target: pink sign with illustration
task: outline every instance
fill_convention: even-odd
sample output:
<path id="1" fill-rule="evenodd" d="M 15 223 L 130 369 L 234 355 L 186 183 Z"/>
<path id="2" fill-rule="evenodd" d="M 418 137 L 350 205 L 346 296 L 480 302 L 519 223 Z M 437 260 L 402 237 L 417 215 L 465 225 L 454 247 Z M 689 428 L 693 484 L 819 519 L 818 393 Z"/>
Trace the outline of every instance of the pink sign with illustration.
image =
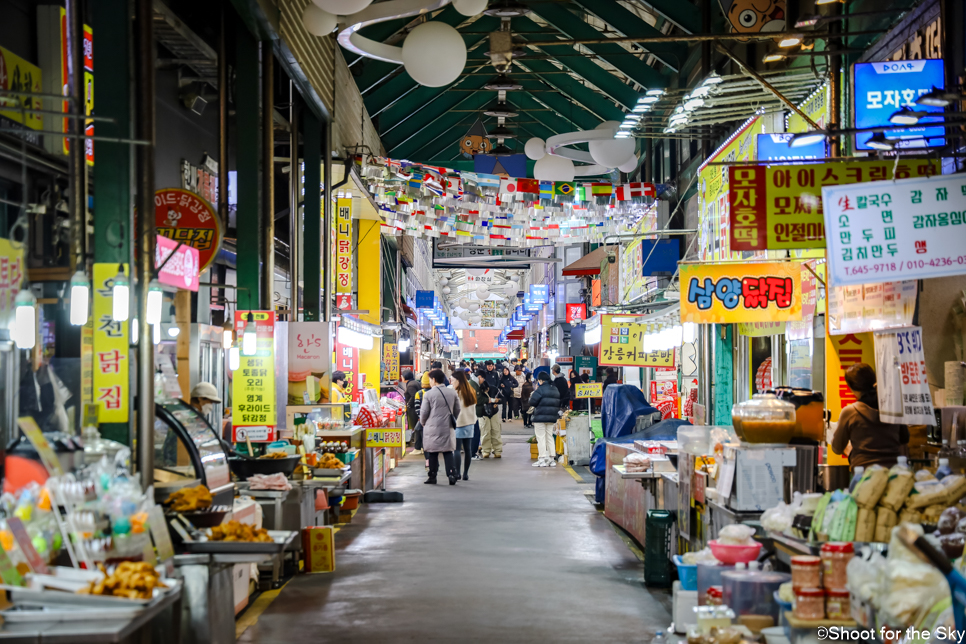
<path id="1" fill-rule="evenodd" d="M 158 275 L 158 282 L 180 289 L 195 291 L 199 290 L 200 277 L 199 273 L 200 265 L 199 250 L 186 244 L 182 244 L 159 235 L 157 239 L 155 258 L 155 268 L 163 266 Z M 173 252 L 174 256 L 169 259 Z"/>

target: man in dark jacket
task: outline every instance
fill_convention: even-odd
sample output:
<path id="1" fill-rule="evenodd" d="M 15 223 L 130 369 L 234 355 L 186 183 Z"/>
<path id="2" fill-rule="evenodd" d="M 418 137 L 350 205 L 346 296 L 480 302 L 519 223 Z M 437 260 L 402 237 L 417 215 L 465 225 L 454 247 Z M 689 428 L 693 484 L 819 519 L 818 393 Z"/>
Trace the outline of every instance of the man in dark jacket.
<path id="1" fill-rule="evenodd" d="M 618 384 L 618 377 L 616 369 L 612 368 L 608 368 L 606 371 L 606 376 L 603 385 L 603 391 L 607 391 L 606 390 L 608 386 Z"/>
<path id="2" fill-rule="evenodd" d="M 542 371 L 538 377 L 539 385 L 530 397 L 529 404 L 534 410 L 532 421 L 535 432 L 539 456 L 533 467 L 552 467 L 556 466 L 553 430 L 559 417 L 558 413 L 560 408 L 560 392 L 551 382 L 550 374 Z"/>
<path id="3" fill-rule="evenodd" d="M 566 379 L 561 372 L 561 367 L 558 365 L 554 365 L 551 370 L 553 375 L 553 384 L 558 390 L 560 402 L 559 405 L 561 409 L 565 409 L 569 407 L 570 395 L 569 385 Z"/>
<path id="4" fill-rule="evenodd" d="M 431 365 L 431 369 L 443 371 L 443 367 L 441 361 L 434 361 Z M 447 376 L 446 377 L 444 371 L 444 378 L 443 385 L 447 387 L 450 385 L 450 382 Z"/>
<path id="5" fill-rule="evenodd" d="M 402 378 L 405 384 L 405 390 L 404 394 L 406 405 L 406 412 L 409 429 L 414 432 L 418 418 L 415 408 L 415 395 L 420 389 L 420 383 L 416 381 L 413 372 L 407 369 L 402 374 Z"/>

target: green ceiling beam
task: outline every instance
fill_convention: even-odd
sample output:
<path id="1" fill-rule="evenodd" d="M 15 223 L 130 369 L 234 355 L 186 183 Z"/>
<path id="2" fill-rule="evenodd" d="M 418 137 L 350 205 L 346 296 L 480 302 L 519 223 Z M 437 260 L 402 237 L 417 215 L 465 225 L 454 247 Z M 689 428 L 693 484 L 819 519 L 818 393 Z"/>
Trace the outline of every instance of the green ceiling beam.
<path id="1" fill-rule="evenodd" d="M 437 158 L 448 156 L 452 159 L 462 156 L 459 145 L 461 139 L 473 122 L 465 122 L 461 121 L 415 151 L 409 156 L 410 160 Z M 513 127 L 512 122 L 506 125 L 519 132 L 522 126 Z M 519 153 L 523 153 L 523 144 L 519 143 L 514 147 L 519 149 Z M 493 127 L 496 121 L 494 118 L 488 127 Z M 444 163 L 442 167 L 451 167 Z"/>
<path id="2" fill-rule="evenodd" d="M 647 88 L 662 87 L 666 86 L 668 81 L 661 73 L 640 59 L 628 54 L 627 50 L 617 44 L 593 44 L 585 46 L 636 82 Z M 541 17 L 569 37 L 576 39 L 589 39 L 600 38 L 601 34 L 593 27 L 563 7 L 555 4 L 539 4 L 536 11 Z M 665 45 L 651 45 L 647 49 L 664 63 L 677 69 L 682 63 L 687 54 L 687 47 L 676 43 L 669 43 Z"/>
<path id="3" fill-rule="evenodd" d="M 599 94 L 594 90 L 583 85 L 572 77 L 566 74 L 548 74 L 540 78 L 547 84 L 576 99 L 578 106 L 594 114 L 600 121 L 609 120 L 623 120 L 624 112 L 608 98 Z M 549 61 L 543 60 L 529 60 L 522 58 L 520 62 L 530 70 L 536 72 L 559 71 L 557 67 Z M 631 95 L 632 104 L 628 109 L 632 108 L 640 94 L 632 90 Z M 598 75 L 611 75 L 604 70 L 595 65 L 598 70 Z M 572 111 L 569 109 L 561 110 L 561 114 L 569 115 Z M 630 90 L 627 85 L 622 86 Z"/>
<path id="4" fill-rule="evenodd" d="M 451 147 L 458 151 L 458 143 L 475 121 L 476 116 L 449 112 L 434 123 L 432 129 L 427 132 L 425 136 L 410 141 L 394 150 L 391 156 L 410 159 L 435 157 L 447 148 Z M 423 153 L 426 149 L 429 153 Z"/>
<path id="5" fill-rule="evenodd" d="M 700 8 L 687 0 L 639 0 L 639 2 L 662 16 L 687 33 L 701 33 Z"/>
<path id="6" fill-rule="evenodd" d="M 404 156 L 414 149 L 418 149 L 419 142 L 426 139 L 418 136 L 431 126 L 436 131 L 453 125 L 467 113 L 450 111 L 458 106 L 462 109 L 479 109 L 487 103 L 489 98 L 485 93 L 471 92 L 469 93 L 447 93 L 441 96 L 424 109 L 419 111 L 413 119 L 407 119 L 403 127 L 395 128 L 385 135 L 380 135 L 383 144 L 391 156 Z"/>
<path id="7" fill-rule="evenodd" d="M 556 133 L 564 133 L 573 131 L 577 129 L 592 129 L 601 122 L 596 116 L 567 101 L 546 101 L 551 96 L 542 94 L 539 99 L 558 112 L 536 112 L 530 113 L 535 119 L 539 120 Z M 508 97 L 508 101 L 515 106 L 523 109 L 541 107 L 534 97 L 522 92 L 513 92 Z M 569 110 L 559 109 L 562 107 L 575 107 L 572 122 Z"/>
<path id="8" fill-rule="evenodd" d="M 628 37 L 656 37 L 666 35 L 661 32 L 618 3 L 598 0 L 576 0 L 577 4 L 607 23 L 613 28 Z M 641 46 L 654 55 L 666 65 L 678 73 L 681 69 L 687 56 L 688 49 L 686 45 L 678 43 L 667 43 L 655 49 L 656 45 L 646 44 Z M 681 4 L 687 0 L 676 0 Z"/>

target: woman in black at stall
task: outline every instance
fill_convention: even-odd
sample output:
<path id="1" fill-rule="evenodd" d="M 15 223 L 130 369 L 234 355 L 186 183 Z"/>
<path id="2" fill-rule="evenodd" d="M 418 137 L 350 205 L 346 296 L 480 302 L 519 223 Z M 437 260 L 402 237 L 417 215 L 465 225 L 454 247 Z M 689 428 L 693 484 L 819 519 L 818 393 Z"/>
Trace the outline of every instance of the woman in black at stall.
<path id="1" fill-rule="evenodd" d="M 519 384 L 515 377 L 511 373 L 509 367 L 503 367 L 499 383 L 499 388 L 500 396 L 503 402 L 501 418 L 504 423 L 509 415 L 512 420 L 513 391 Z"/>

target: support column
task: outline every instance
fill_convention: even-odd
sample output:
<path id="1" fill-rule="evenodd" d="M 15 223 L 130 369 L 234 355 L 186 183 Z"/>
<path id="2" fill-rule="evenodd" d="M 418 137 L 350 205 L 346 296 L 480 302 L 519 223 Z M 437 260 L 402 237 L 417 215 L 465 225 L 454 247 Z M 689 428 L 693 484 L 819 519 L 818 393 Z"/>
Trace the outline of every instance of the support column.
<path id="1" fill-rule="evenodd" d="M 94 38 L 93 55 L 98 62 L 97 115 L 113 118 L 115 122 L 97 122 L 97 134 L 109 137 L 132 138 L 131 119 L 132 100 L 131 25 L 128 0 L 100 0 L 91 4 L 91 25 L 94 33 L 110 33 L 112 38 Z M 97 170 L 92 178 L 95 197 L 93 212 L 94 229 L 92 254 L 94 263 L 131 263 L 132 218 L 132 202 L 131 181 L 132 145 L 97 140 L 94 145 Z M 128 423 L 102 423 L 98 428 L 105 438 L 131 446 L 131 433 Z M 71 146 L 79 146 L 81 141 L 72 141 Z"/>
<path id="2" fill-rule="evenodd" d="M 382 303 L 381 290 L 382 283 L 381 268 L 381 225 L 380 221 L 364 220 L 356 220 L 354 223 L 358 231 L 358 241 L 356 246 L 358 297 L 357 309 L 370 311 L 366 314 L 361 314 L 359 318 L 376 325 L 381 324 L 381 307 Z M 366 374 L 366 382 L 374 385 L 378 389 L 381 377 L 382 342 L 377 339 L 371 350 L 360 350 L 360 372 Z"/>
<path id="3" fill-rule="evenodd" d="M 266 310 L 274 310 L 274 280 L 275 276 L 274 265 L 275 211 L 274 188 L 274 123 L 273 119 L 274 61 L 271 41 L 261 41 L 262 141 L 262 245 L 262 263 L 261 309 Z"/>
<path id="4" fill-rule="evenodd" d="M 260 96 L 259 85 L 260 67 L 258 43 L 237 15 L 231 22 L 236 48 L 235 66 L 236 72 L 235 99 L 237 140 L 236 149 L 237 186 L 238 200 L 236 216 L 237 240 L 237 256 L 238 310 L 256 310 L 260 304 L 262 238 L 259 166 L 260 162 Z"/>
<path id="5" fill-rule="evenodd" d="M 289 321 L 299 321 L 300 300 L 299 285 L 301 273 L 301 247 L 300 243 L 302 228 L 302 218 L 299 207 L 300 192 L 299 187 L 299 169 L 300 165 L 299 144 L 299 116 L 298 93 L 291 79 L 289 85 L 289 94 L 290 102 L 289 113 L 290 131 L 289 146 L 290 150 L 289 179 L 289 252 L 290 310 Z"/>
<path id="6" fill-rule="evenodd" d="M 320 321 L 322 309 L 322 261 L 323 252 L 322 235 L 323 229 L 322 222 L 323 214 L 320 188 L 322 184 L 322 132 L 323 124 L 312 110 L 307 109 L 302 112 L 302 126 L 304 146 L 303 154 L 305 167 L 305 192 L 303 204 L 304 222 L 303 271 L 304 296 L 303 313 L 305 321 Z"/>
<path id="7" fill-rule="evenodd" d="M 332 257 L 333 249 L 331 244 L 332 240 L 333 220 L 332 210 L 333 204 L 330 188 L 333 184 L 332 179 L 332 122 L 326 122 L 324 126 L 324 139 L 322 148 L 324 197 L 323 204 L 323 223 L 322 227 L 323 241 L 323 252 L 324 270 L 321 278 L 322 290 L 322 309 L 323 321 L 332 322 L 332 286 L 334 282 L 332 276 Z"/>

